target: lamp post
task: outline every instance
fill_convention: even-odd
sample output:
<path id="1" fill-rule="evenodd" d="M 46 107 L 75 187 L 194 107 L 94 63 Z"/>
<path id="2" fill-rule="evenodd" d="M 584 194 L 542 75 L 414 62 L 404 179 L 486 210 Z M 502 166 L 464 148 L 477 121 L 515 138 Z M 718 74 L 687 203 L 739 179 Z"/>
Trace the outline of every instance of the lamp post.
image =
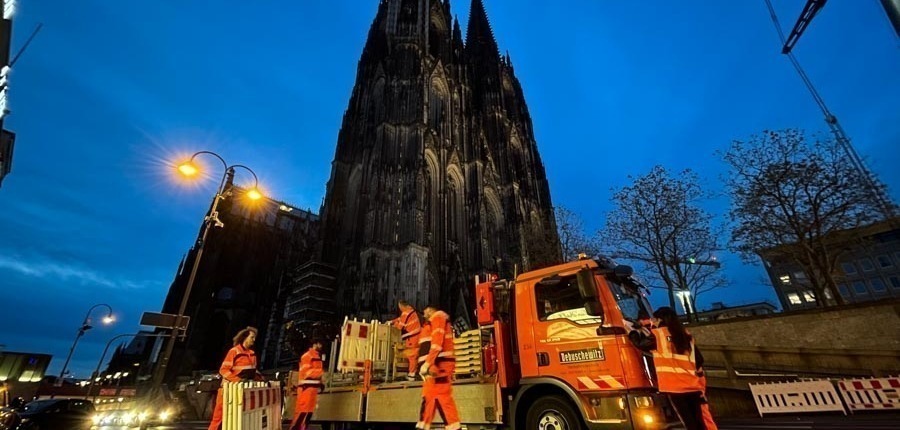
<path id="1" fill-rule="evenodd" d="M 102 303 L 93 306 L 89 309 L 78 331 L 59 376 L 56 386 L 61 386 L 69 363 L 79 340 L 84 335 L 86 331 L 92 328 L 90 324 L 90 316 L 94 309 L 101 307 L 107 308 L 108 312 L 107 316 L 103 317 L 102 322 L 105 324 L 113 323 L 114 319 L 112 308 L 108 304 Z"/>
<path id="2" fill-rule="evenodd" d="M 260 200 L 263 196 L 258 188 L 259 184 L 258 178 L 254 171 L 248 167 L 240 164 L 230 165 L 219 155 L 210 151 L 198 151 L 192 155 L 188 161 L 177 166 L 177 172 L 186 177 L 195 177 L 202 169 L 193 161 L 197 156 L 205 154 L 210 155 L 219 160 L 225 168 L 211 207 L 208 214 L 204 219 L 203 230 L 196 245 L 197 249 L 190 274 L 182 297 L 171 334 L 167 339 L 163 352 L 159 359 L 153 379 L 152 387 L 154 390 L 161 386 L 175 343 L 188 302 L 191 290 L 194 284 L 209 232 L 213 226 L 218 227 L 225 227 L 219 218 L 217 209 L 220 201 L 231 195 L 231 190 L 226 188 L 234 177 L 236 167 L 244 169 L 252 175 L 254 180 L 254 186 L 245 193 L 250 200 Z"/>

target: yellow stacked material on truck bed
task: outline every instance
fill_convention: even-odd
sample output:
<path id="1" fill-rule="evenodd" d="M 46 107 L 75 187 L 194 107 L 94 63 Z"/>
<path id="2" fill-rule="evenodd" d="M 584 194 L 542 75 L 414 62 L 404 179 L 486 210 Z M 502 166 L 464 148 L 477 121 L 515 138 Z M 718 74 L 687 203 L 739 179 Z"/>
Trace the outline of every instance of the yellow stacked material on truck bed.
<path id="1" fill-rule="evenodd" d="M 454 351 L 456 359 L 455 375 L 459 376 L 474 376 L 480 374 L 482 370 L 481 349 L 481 335 L 479 329 L 464 332 L 454 339 Z"/>

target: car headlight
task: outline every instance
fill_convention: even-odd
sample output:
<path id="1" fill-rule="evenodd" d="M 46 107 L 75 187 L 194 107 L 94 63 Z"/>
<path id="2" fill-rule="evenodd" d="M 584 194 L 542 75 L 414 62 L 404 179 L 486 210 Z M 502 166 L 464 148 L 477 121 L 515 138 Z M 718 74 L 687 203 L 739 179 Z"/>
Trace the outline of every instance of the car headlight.
<path id="1" fill-rule="evenodd" d="M 103 415 L 101 414 L 96 414 L 92 416 L 92 421 L 94 425 L 98 425 L 102 422 L 103 418 Z"/>
<path id="2" fill-rule="evenodd" d="M 164 422 L 168 420 L 171 416 L 171 412 L 167 410 L 165 411 L 160 412 L 159 417 L 160 420 Z"/>

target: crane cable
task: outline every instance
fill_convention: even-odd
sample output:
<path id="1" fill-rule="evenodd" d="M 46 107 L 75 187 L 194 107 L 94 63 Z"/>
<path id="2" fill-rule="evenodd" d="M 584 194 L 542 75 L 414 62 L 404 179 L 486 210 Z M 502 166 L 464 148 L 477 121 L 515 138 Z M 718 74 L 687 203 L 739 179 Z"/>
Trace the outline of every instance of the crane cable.
<path id="1" fill-rule="evenodd" d="M 836 139 L 846 153 L 851 163 L 862 176 L 866 186 L 881 209 L 886 220 L 894 216 L 894 205 L 886 195 L 873 177 L 872 173 L 866 168 L 861 158 L 855 150 L 838 121 L 836 116 L 831 113 L 824 100 L 815 88 L 808 76 L 791 50 L 786 54 L 812 96 L 824 114 L 825 119 Z M 785 36 L 772 4 L 770 0 L 765 0 L 768 9 L 773 23 L 783 46 L 786 41 Z"/>

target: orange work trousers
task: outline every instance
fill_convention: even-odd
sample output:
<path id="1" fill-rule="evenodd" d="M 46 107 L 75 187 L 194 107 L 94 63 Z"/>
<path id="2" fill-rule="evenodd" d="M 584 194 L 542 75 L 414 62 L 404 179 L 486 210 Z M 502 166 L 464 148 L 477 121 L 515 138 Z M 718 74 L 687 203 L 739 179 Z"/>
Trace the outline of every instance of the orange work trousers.
<path id="1" fill-rule="evenodd" d="M 429 430 L 436 413 L 440 414 L 445 426 L 445 430 L 458 430 L 461 428 L 460 419 L 457 407 L 452 395 L 452 386 L 449 377 L 440 378 L 428 377 L 423 384 L 423 398 L 420 410 L 420 420 L 415 427 L 419 429 Z"/>
<path id="2" fill-rule="evenodd" d="M 319 387 L 315 385 L 309 385 L 298 388 L 297 393 L 297 398 L 295 406 L 295 414 L 289 430 L 305 430 L 309 427 L 309 422 L 316 407 Z"/>
<path id="3" fill-rule="evenodd" d="M 416 375 L 418 368 L 418 357 L 419 349 L 418 336 L 411 336 L 405 340 L 404 349 L 404 354 L 407 358 L 408 362 L 408 375 Z"/>
<path id="4" fill-rule="evenodd" d="M 211 422 L 207 430 L 217 430 L 221 427 L 223 416 L 223 391 L 221 388 L 217 390 L 217 395 Z"/>
<path id="5" fill-rule="evenodd" d="M 711 413 L 707 397 L 706 396 L 707 380 L 704 374 L 700 379 L 703 390 L 703 393 L 702 393 L 704 401 L 701 405 L 702 420 L 707 430 L 718 430 L 717 424 L 715 422 Z"/>
<path id="6" fill-rule="evenodd" d="M 708 403 L 703 403 L 701 406 L 702 417 L 706 430 L 718 430 L 717 425 L 713 419 Z"/>

